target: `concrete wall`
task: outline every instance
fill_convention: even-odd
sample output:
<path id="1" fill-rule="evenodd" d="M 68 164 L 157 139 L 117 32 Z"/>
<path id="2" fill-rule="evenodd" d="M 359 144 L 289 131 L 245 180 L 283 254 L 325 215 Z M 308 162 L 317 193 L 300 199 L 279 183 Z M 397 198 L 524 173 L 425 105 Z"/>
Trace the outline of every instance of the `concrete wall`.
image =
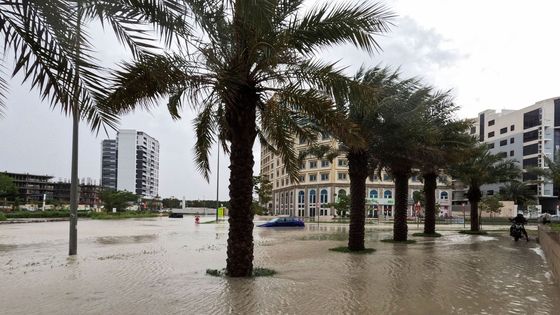
<path id="1" fill-rule="evenodd" d="M 551 232 L 548 226 L 539 225 L 538 235 L 539 241 L 547 259 L 548 264 L 550 265 L 555 277 L 556 284 L 560 287 L 560 232 Z"/>

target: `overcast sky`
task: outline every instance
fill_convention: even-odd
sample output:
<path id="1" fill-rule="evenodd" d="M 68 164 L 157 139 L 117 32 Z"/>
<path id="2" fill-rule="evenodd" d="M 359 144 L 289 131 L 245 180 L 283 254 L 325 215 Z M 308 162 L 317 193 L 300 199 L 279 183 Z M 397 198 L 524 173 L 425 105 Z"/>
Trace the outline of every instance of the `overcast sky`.
<path id="1" fill-rule="evenodd" d="M 560 10 L 560 1 L 544 0 L 531 2 L 516 0 L 471 1 L 425 0 L 393 0 L 383 2 L 398 15 L 392 31 L 379 40 L 384 51 L 373 57 L 349 47 L 339 47 L 323 50 L 321 57 L 328 60 L 340 60 L 340 64 L 348 67 L 348 73 L 352 73 L 362 65 L 382 64 L 397 67 L 407 76 L 416 76 L 440 89 L 452 89 L 457 103 L 461 106 L 459 117 L 473 117 L 484 109 L 520 109 L 543 99 L 560 96 L 560 89 L 557 79 L 560 67 L 557 14 Z M 46 174 L 61 178 L 70 178 L 71 138 L 71 120 L 56 110 L 51 110 L 48 103 L 41 103 L 37 93 L 19 84 L 19 80 L 12 80 L 5 118 L 0 118 L 0 171 Z M 185 196 L 189 199 L 214 199 L 216 195 L 216 157 L 212 156 L 213 173 L 208 184 L 198 173 L 193 163 L 194 134 L 190 114 L 183 115 L 183 120 L 173 122 L 163 105 L 150 113 L 138 112 L 122 117 L 121 128 L 142 130 L 160 141 L 160 196 Z M 80 130 L 79 177 L 100 180 L 100 142 L 106 135 L 93 135 L 84 124 Z M 97 29 L 93 31 L 100 60 L 117 61 L 127 57 L 125 50 L 119 47 L 112 35 Z M 220 200 L 228 199 L 228 177 L 227 160 L 222 153 L 220 161 Z M 255 146 L 255 174 L 258 173 L 260 148 Z"/>

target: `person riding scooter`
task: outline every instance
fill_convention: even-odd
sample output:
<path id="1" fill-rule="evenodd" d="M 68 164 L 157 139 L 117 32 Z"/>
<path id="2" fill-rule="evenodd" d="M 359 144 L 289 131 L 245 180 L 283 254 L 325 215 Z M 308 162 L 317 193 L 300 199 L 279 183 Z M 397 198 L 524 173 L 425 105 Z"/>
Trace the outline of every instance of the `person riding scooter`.
<path id="1" fill-rule="evenodd" d="M 528 235 L 524 227 L 524 225 L 528 222 L 526 218 L 524 217 L 522 213 L 518 213 L 516 217 L 509 220 L 513 223 L 511 227 L 510 228 L 510 235 L 511 235 L 516 224 L 522 225 L 521 226 L 521 231 L 525 236 L 527 241 L 529 241 Z"/>

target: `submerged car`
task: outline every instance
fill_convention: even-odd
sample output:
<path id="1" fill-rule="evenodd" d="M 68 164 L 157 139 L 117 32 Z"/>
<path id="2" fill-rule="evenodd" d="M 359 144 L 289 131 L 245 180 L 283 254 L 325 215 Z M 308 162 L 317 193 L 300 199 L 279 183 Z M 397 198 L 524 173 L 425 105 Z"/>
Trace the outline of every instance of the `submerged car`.
<path id="1" fill-rule="evenodd" d="M 295 217 L 278 217 L 280 218 L 275 218 L 263 224 L 257 226 L 262 227 L 304 227 L 305 225 L 302 219 Z"/>

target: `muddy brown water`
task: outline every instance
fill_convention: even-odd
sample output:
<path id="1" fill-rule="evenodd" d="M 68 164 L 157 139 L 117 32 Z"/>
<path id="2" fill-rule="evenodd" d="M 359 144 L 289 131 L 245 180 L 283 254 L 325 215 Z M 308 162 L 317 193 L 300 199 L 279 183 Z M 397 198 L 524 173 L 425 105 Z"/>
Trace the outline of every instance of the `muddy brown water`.
<path id="1" fill-rule="evenodd" d="M 227 279 L 205 275 L 206 268 L 224 268 L 226 255 L 227 224 L 194 224 L 192 218 L 179 219 L 157 218 L 115 221 L 80 221 L 78 226 L 79 238 L 78 257 L 67 258 L 68 222 L 0 225 L 0 314 L 560 314 L 560 293 L 540 248 L 535 242 L 514 242 L 506 236 L 468 236 L 447 230 L 442 238 L 431 240 L 417 238 L 417 244 L 399 245 L 379 242 L 391 233 L 368 226 L 366 245 L 378 250 L 372 255 L 354 255 L 331 252 L 327 249 L 344 245 L 347 231 L 344 225 L 325 224 L 319 227 L 311 223 L 303 229 L 275 229 L 255 228 L 255 265 L 275 269 L 277 276 L 251 279 Z"/>

